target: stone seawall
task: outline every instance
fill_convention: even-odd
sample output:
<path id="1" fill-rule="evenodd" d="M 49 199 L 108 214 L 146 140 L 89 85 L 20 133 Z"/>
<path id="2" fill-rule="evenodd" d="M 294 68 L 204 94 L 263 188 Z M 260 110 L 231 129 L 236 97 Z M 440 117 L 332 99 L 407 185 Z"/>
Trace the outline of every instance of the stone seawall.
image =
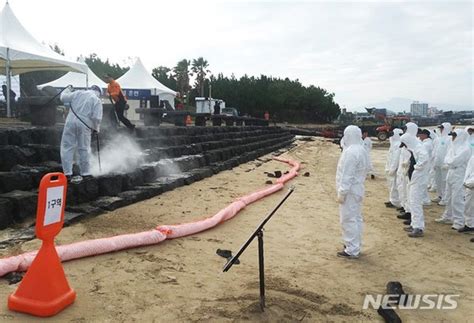
<path id="1" fill-rule="evenodd" d="M 112 172 L 75 184 L 68 184 L 66 221 L 72 221 L 89 214 L 98 214 L 149 198 L 183 185 L 187 185 L 238 165 L 255 159 L 263 155 L 280 149 L 291 144 L 295 136 L 288 131 L 278 127 L 260 127 L 256 126 L 238 127 L 145 127 L 137 129 L 135 134 L 131 135 L 124 131 L 101 131 L 101 151 L 118 136 L 125 136 L 134 142 L 143 154 L 140 164 L 118 172 Z M 30 128 L 10 130 L 0 130 L 0 230 L 34 219 L 36 211 L 37 190 L 39 182 L 44 174 L 61 170 L 59 149 L 62 130 L 60 126 L 51 128 Z M 96 151 L 96 144 L 92 141 L 92 152 Z"/>

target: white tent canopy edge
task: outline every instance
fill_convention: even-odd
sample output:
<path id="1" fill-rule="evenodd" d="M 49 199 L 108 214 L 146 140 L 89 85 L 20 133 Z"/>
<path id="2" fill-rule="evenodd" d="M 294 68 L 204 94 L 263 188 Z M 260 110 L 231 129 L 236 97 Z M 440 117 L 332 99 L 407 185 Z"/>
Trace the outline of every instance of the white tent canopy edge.
<path id="1" fill-rule="evenodd" d="M 76 62 L 58 54 L 45 45 L 38 42 L 23 26 L 13 13 L 7 1 L 0 15 L 0 74 L 6 75 L 7 83 L 7 116 L 11 118 L 10 96 L 11 80 L 11 76 L 33 71 L 49 70 L 74 71 L 81 73 L 87 73 L 87 65 L 82 63 Z"/>

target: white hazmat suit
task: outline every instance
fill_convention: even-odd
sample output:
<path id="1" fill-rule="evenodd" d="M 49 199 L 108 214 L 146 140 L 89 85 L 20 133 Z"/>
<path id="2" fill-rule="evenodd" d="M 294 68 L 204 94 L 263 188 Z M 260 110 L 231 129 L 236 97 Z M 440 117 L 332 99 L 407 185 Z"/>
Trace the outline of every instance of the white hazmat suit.
<path id="1" fill-rule="evenodd" d="M 465 225 L 470 228 L 474 228 L 474 155 L 472 155 L 470 159 L 466 169 L 466 173 L 464 178 L 465 196 L 465 206 L 464 215 Z"/>
<path id="2" fill-rule="evenodd" d="M 397 186 L 402 206 L 406 213 L 411 213 L 411 210 L 409 200 L 409 187 L 408 169 L 410 164 L 410 160 L 411 154 L 406 147 L 401 148 L 400 156 L 399 169 L 397 172 Z M 416 138 L 418 130 L 418 126 L 412 122 L 406 123 L 406 129 L 405 133 L 410 135 Z"/>
<path id="3" fill-rule="evenodd" d="M 436 222 L 442 222 L 446 223 L 453 222 L 453 228 L 457 230 L 464 227 L 464 218 L 463 214 L 465 205 L 464 200 L 464 195 L 463 182 L 466 172 L 467 163 L 468 163 L 471 156 L 470 148 L 467 141 L 468 137 L 468 133 L 463 129 L 457 129 L 453 131 L 457 134 L 453 139 L 452 143 L 449 148 L 444 161 L 448 168 L 446 183 L 446 208 L 441 218 Z"/>
<path id="4" fill-rule="evenodd" d="M 418 131 L 418 127 L 415 123 L 411 122 L 410 122 L 406 124 L 406 129 L 405 133 L 409 134 L 414 137 L 416 138 Z"/>
<path id="5" fill-rule="evenodd" d="M 432 165 L 433 145 L 432 140 L 431 138 L 427 138 L 424 140 L 422 140 L 422 144 L 425 148 L 428 154 L 428 176 L 425 178 L 426 188 L 424 192 L 423 201 L 423 205 L 430 205 L 431 201 L 428 190 L 429 186 L 430 178 L 430 173 L 432 169 Z"/>
<path id="6" fill-rule="evenodd" d="M 363 145 L 367 153 L 368 160 L 369 166 L 369 172 L 368 172 L 371 176 L 375 176 L 375 171 L 374 173 L 373 165 L 371 159 L 371 152 L 373 144 L 372 145 L 372 140 L 367 135 L 367 137 L 363 139 Z"/>
<path id="7" fill-rule="evenodd" d="M 345 245 L 345 253 L 351 256 L 358 256 L 361 249 L 361 241 L 363 221 L 361 211 L 365 189 L 364 184 L 367 174 L 369 165 L 366 151 L 363 146 L 361 136 L 361 130 L 357 126 L 349 125 L 344 131 L 344 142 L 346 147 L 343 151 L 338 161 L 336 177 L 336 183 L 337 199 L 340 204 L 340 221 L 342 229 L 343 240 Z"/>
<path id="8" fill-rule="evenodd" d="M 434 167 L 436 187 L 438 196 L 441 198 L 441 204 L 446 203 L 445 198 L 447 169 L 444 164 L 444 159 L 447 153 L 448 148 L 450 144 L 450 138 L 448 135 L 451 131 L 452 128 L 450 123 L 446 122 L 442 123 L 443 129 L 442 127 L 441 133 L 435 140 L 434 145 L 435 149 L 433 152 L 434 156 Z"/>
<path id="9" fill-rule="evenodd" d="M 404 132 L 400 129 L 397 128 L 393 130 L 393 136 L 389 137 L 390 144 L 390 148 L 388 153 L 387 160 L 385 168 L 389 190 L 389 200 L 391 204 L 398 208 L 401 207 L 401 203 L 398 191 L 397 182 L 397 172 L 399 164 L 401 150 L 400 145 L 401 141 L 399 136 Z"/>
<path id="10" fill-rule="evenodd" d="M 473 133 L 469 135 L 468 140 L 469 145 L 471 150 L 471 155 L 473 155 L 474 153 L 474 131 Z M 469 134 L 468 130 L 470 129 L 474 129 L 474 126 L 467 126 L 465 129 L 468 134 Z"/>
<path id="11" fill-rule="evenodd" d="M 430 164 L 431 164 L 430 169 L 428 187 L 429 185 L 429 192 L 437 192 L 435 179 L 434 160 L 434 153 L 436 150 L 436 146 L 435 146 L 438 135 L 435 130 L 429 130 L 430 132 L 430 137 L 432 140 L 432 144 L 433 148 L 432 148 Z"/>
<path id="12" fill-rule="evenodd" d="M 60 153 L 64 175 L 71 176 L 73 172 L 73 167 L 74 155 L 77 149 L 79 160 L 80 175 L 85 176 L 90 175 L 90 168 L 89 157 L 91 142 L 91 134 L 92 130 L 99 131 L 100 124 L 103 112 L 101 100 L 99 98 L 100 92 L 90 90 L 73 92 L 68 89 L 61 94 L 61 101 L 70 106 L 70 110 L 66 119 L 62 135 Z M 78 118 L 82 119 L 82 123 Z"/>
<path id="13" fill-rule="evenodd" d="M 428 153 L 424 147 L 416 137 L 408 133 L 401 136 L 401 142 L 405 144 L 408 150 L 412 153 L 416 163 L 412 174 L 408 184 L 408 202 L 410 207 L 411 217 L 411 227 L 415 230 L 420 230 L 424 231 L 425 227 L 424 217 L 422 203 L 423 194 L 426 187 L 426 180 L 429 171 L 428 158 Z"/>
<path id="14" fill-rule="evenodd" d="M 400 148 L 400 154 L 399 163 L 397 171 L 397 186 L 400 202 L 402 206 L 406 213 L 410 213 L 410 208 L 408 202 L 408 178 L 407 173 L 410 160 L 410 154 L 406 147 L 402 147 L 404 148 Z"/>

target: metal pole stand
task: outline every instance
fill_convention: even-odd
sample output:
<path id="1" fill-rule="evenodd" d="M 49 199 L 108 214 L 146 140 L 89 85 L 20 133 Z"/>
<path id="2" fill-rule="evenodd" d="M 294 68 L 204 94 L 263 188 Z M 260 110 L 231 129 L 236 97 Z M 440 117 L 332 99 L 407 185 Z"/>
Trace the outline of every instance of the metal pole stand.
<path id="1" fill-rule="evenodd" d="M 286 200 L 294 191 L 294 187 L 291 187 L 288 192 L 280 202 L 273 210 L 259 225 L 249 238 L 242 246 L 238 251 L 225 265 L 223 269 L 226 273 L 239 258 L 242 253 L 243 253 L 253 240 L 256 236 L 258 239 L 258 245 L 259 267 L 260 294 L 260 307 L 263 313 L 264 312 L 265 304 L 265 290 L 264 267 L 264 249 L 263 232 L 264 226 L 270 219 L 274 214 Z"/>
<path id="2" fill-rule="evenodd" d="M 265 304 L 265 287 L 264 266 L 264 248 L 263 233 L 263 229 L 259 230 L 257 234 L 258 238 L 258 246 L 259 266 L 259 270 L 260 292 L 260 307 L 262 311 L 263 312 L 264 312 Z"/>

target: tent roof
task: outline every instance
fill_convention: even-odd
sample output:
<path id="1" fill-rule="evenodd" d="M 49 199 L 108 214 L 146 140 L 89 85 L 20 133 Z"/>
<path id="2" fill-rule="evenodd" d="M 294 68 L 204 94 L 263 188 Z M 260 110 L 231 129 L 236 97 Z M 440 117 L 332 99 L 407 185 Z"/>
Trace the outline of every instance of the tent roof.
<path id="1" fill-rule="evenodd" d="M 123 89 L 148 89 L 152 90 L 156 89 L 158 94 L 163 93 L 171 94 L 175 96 L 176 92 L 170 89 L 162 84 L 157 80 L 148 72 L 139 58 L 138 57 L 135 63 L 124 75 L 120 77 L 117 81 Z"/>
<path id="2" fill-rule="evenodd" d="M 81 73 L 73 72 L 69 72 L 61 77 L 53 81 L 43 84 L 37 86 L 41 89 L 46 86 L 51 86 L 57 88 L 64 88 L 68 86 L 68 85 L 72 85 L 76 88 L 87 88 L 86 81 L 86 75 Z M 96 85 L 103 89 L 107 88 L 107 84 L 94 74 L 92 70 L 87 66 L 87 75 L 89 88 L 92 85 Z M 84 59 L 80 59 L 79 62 L 84 63 Z"/>
<path id="3" fill-rule="evenodd" d="M 73 71 L 87 73 L 87 67 L 85 64 L 76 62 L 65 57 L 55 52 L 47 46 L 38 42 L 23 26 L 13 13 L 7 1 L 0 15 L 0 74 L 5 74 L 6 63 L 9 56 L 11 71 L 13 75 L 34 71 L 43 70 L 56 70 Z"/>

